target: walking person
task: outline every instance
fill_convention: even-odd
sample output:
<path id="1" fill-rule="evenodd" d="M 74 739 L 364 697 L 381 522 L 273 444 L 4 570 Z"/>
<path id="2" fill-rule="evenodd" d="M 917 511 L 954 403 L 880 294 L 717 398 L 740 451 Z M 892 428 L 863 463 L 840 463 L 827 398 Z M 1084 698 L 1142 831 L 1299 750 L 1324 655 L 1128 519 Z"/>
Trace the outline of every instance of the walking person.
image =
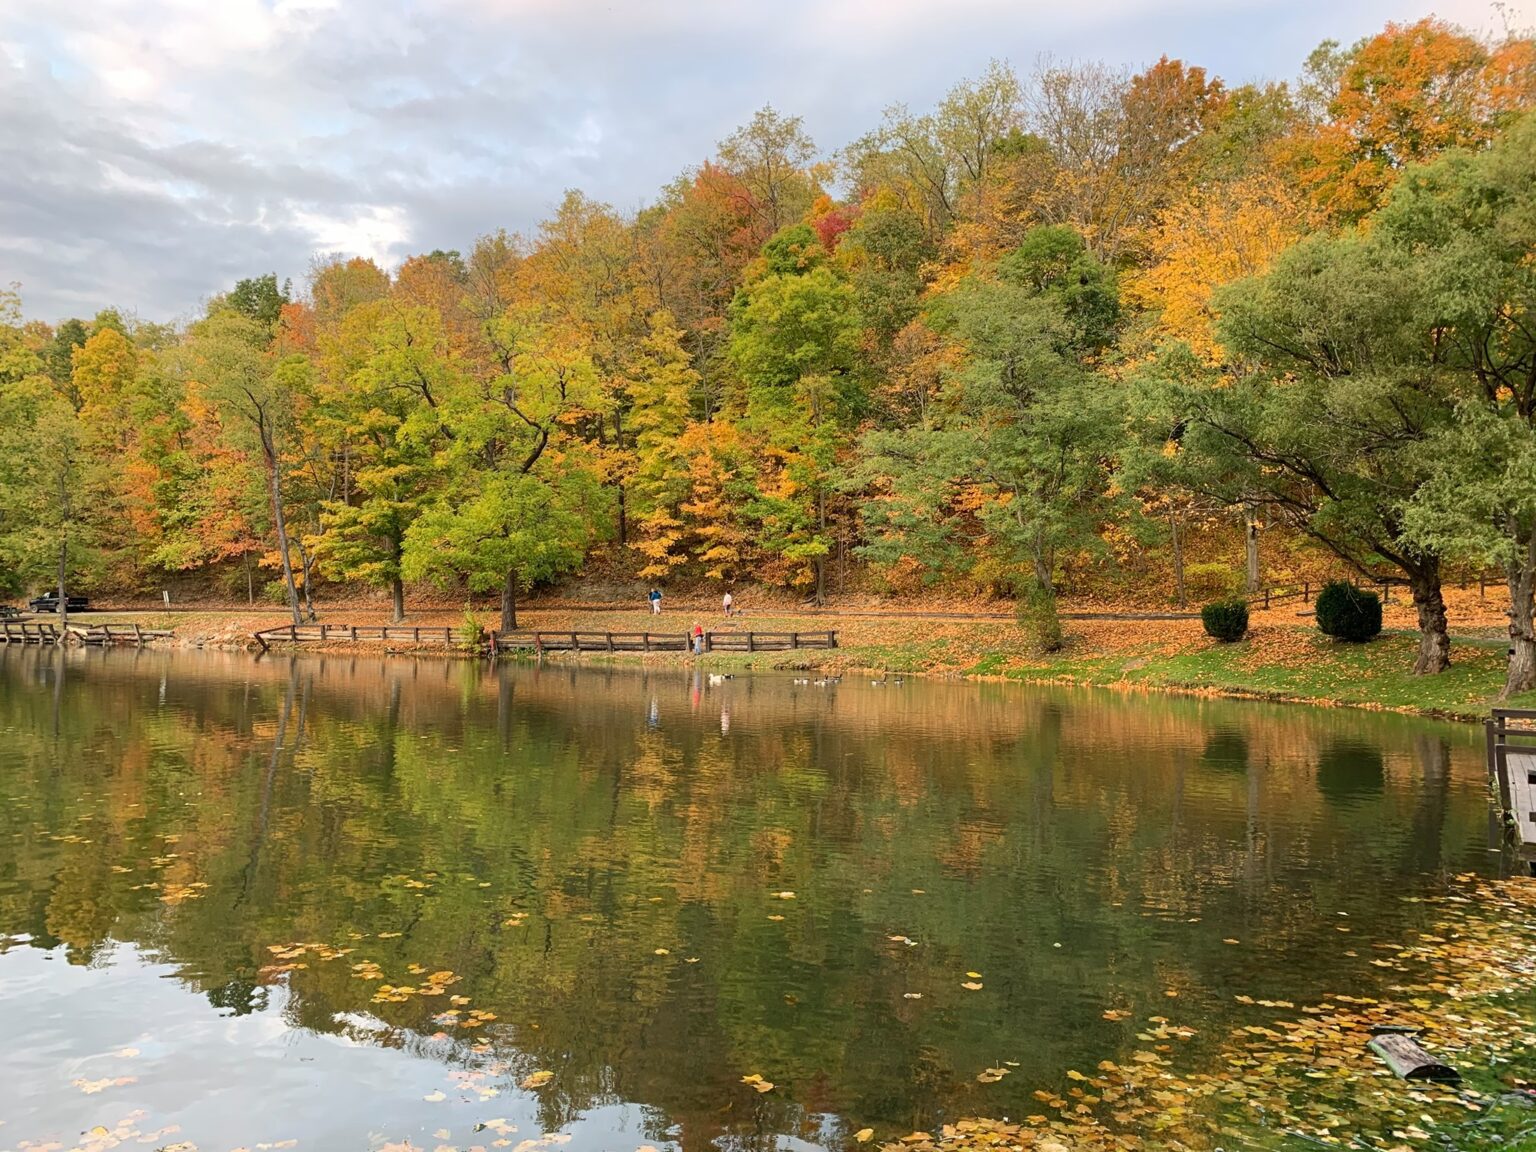
<path id="1" fill-rule="evenodd" d="M 659 588 L 653 587 L 650 591 L 648 597 L 652 615 L 661 615 L 661 610 L 662 594 Z"/>
<path id="2" fill-rule="evenodd" d="M 723 613 L 725 617 L 730 617 L 733 612 L 733 598 L 730 592 L 725 591 L 722 601 Z"/>
<path id="3" fill-rule="evenodd" d="M 697 655 L 702 655 L 704 650 L 704 631 L 701 624 L 696 622 L 692 630 L 692 636 L 693 652 Z"/>

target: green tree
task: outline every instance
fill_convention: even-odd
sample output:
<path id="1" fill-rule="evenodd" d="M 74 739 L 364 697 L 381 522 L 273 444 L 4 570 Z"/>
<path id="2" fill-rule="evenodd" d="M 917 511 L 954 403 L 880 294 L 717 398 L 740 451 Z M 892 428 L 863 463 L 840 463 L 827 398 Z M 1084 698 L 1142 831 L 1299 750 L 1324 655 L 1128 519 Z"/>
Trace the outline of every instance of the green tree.
<path id="1" fill-rule="evenodd" d="M 1459 404 L 1454 425 L 1441 424 L 1423 446 L 1420 460 L 1430 476 L 1408 502 L 1402 534 L 1420 547 L 1498 565 L 1508 574 L 1511 655 L 1505 687 L 1506 695 L 1536 688 L 1536 629 L 1533 625 L 1533 597 L 1536 593 L 1536 327 L 1536 270 L 1531 255 L 1536 249 L 1536 120 L 1525 120 L 1485 153 L 1453 153 L 1430 166 L 1408 171 L 1371 227 L 1375 244 L 1401 261 L 1416 288 L 1407 318 L 1438 375 L 1449 383 Z"/>
<path id="2" fill-rule="evenodd" d="M 858 325 L 853 289 L 827 265 L 819 239 L 807 225 L 796 225 L 777 235 L 764 249 L 765 274 L 741 289 L 732 305 L 730 357 L 744 385 L 742 425 L 762 438 L 765 454 L 775 466 L 748 511 L 762 527 L 764 549 L 783 559 L 790 584 L 813 587 L 818 604 L 825 593 L 826 558 L 834 545 L 832 503 L 837 494 L 837 468 L 864 404 L 863 384 L 854 372 Z"/>
<path id="3" fill-rule="evenodd" d="M 515 630 L 517 596 L 535 583 L 575 568 L 610 524 L 612 503 L 582 441 L 569 430 L 582 415 L 599 408 L 606 398 L 589 357 L 567 330 L 545 325 L 515 308 L 493 322 L 492 343 L 504 351 L 504 371 L 493 377 L 469 378 L 403 432 L 409 443 L 426 444 L 431 436 L 443 441 L 434 458 L 438 496 L 406 530 L 401 564 L 406 579 L 428 578 L 440 584 L 458 575 L 475 591 L 501 590 L 501 629 Z"/>
<path id="4" fill-rule="evenodd" d="M 1451 418 L 1451 398 L 1414 321 L 1416 283 L 1413 269 L 1365 235 L 1311 238 L 1283 254 L 1270 272 L 1217 294 L 1218 340 L 1234 359 L 1230 372 L 1201 368 L 1185 347 L 1170 350 L 1144 375 L 1143 436 L 1153 445 L 1170 444 L 1167 467 L 1190 491 L 1265 515 L 1309 537 L 1370 579 L 1394 579 L 1409 586 L 1418 615 L 1420 643 L 1415 672 L 1437 674 L 1449 664 L 1450 646 L 1441 586 L 1441 554 L 1404 539 L 1403 509 L 1427 476 L 1415 447 Z M 1400 574 L 1383 576 L 1383 565 Z"/>
<path id="5" fill-rule="evenodd" d="M 238 280 L 225 299 L 228 306 L 269 331 L 275 330 L 284 306 L 290 302 L 292 293 L 291 282 L 285 280 L 280 287 L 275 273 L 269 273 L 262 276 Z"/>
<path id="6" fill-rule="evenodd" d="M 1110 338 L 1118 310 L 1114 280 L 1070 229 L 1038 229 L 989 276 L 972 275 L 935 307 L 934 323 L 962 348 L 965 362 L 949 374 L 924 426 L 868 438 L 864 444 L 875 464 L 890 474 L 865 512 L 880 534 L 865 554 L 888 563 L 900 555 L 928 565 L 942 564 L 955 541 L 968 535 L 989 552 L 1006 580 L 1024 592 L 1035 588 L 1047 601 L 1055 595 L 1057 565 L 1063 553 L 1097 549 L 1099 529 L 1116 504 L 1109 482 L 1108 463 L 1116 445 L 1119 393 L 1089 369 Z M 942 534 L 927 517 L 942 508 L 947 513 Z"/>
<path id="7" fill-rule="evenodd" d="M 303 397 L 311 388 L 310 362 L 300 354 L 274 361 L 265 353 L 266 335 L 255 321 L 232 309 L 223 309 L 196 323 L 189 334 L 187 370 L 222 416 L 225 429 L 251 443 L 263 466 L 280 566 L 294 624 L 303 622 L 299 597 L 294 575 L 285 507 L 287 459 Z"/>

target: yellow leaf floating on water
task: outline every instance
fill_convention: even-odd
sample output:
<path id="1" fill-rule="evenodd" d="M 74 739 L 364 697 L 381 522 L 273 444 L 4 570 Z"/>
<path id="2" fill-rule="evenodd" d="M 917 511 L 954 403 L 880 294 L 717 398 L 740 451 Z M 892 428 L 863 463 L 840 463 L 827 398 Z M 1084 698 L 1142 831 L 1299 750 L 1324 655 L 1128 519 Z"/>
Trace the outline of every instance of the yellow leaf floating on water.
<path id="1" fill-rule="evenodd" d="M 1005 1067 L 995 1067 L 985 1069 L 982 1073 L 978 1074 L 976 1078 L 978 1082 L 986 1084 L 996 1083 L 1002 1080 L 1005 1076 L 1009 1074 L 1009 1069 Z"/>
<path id="2" fill-rule="evenodd" d="M 784 900 L 791 900 L 796 898 L 796 892 L 786 890 L 784 891 L 780 891 L 774 894 L 777 899 Z"/>
<path id="3" fill-rule="evenodd" d="M 553 1071 L 541 1070 L 532 1073 L 521 1081 L 520 1087 L 526 1090 L 532 1090 L 542 1087 L 554 1079 Z"/>
<path id="4" fill-rule="evenodd" d="M 861 1143 L 867 1142 L 874 1136 L 874 1130 L 871 1128 L 864 1128 L 856 1132 L 853 1137 L 856 1142 Z"/>
<path id="5" fill-rule="evenodd" d="M 742 1077 L 741 1082 L 754 1088 L 754 1090 L 760 1093 L 765 1093 L 771 1091 L 775 1085 L 771 1082 L 766 1080 L 759 1074 L 753 1073 Z"/>
<path id="6" fill-rule="evenodd" d="M 918 992 L 910 992 L 902 994 L 904 998 L 914 1000 L 922 998 L 922 993 Z"/>
<path id="7" fill-rule="evenodd" d="M 654 950 L 654 954 L 658 956 L 665 956 L 670 954 L 668 949 L 664 948 L 658 948 Z"/>
<path id="8" fill-rule="evenodd" d="M 1131 1012 L 1119 1009 L 1108 1009 L 1102 1013 L 1102 1018 L 1111 1021 L 1120 1021 L 1128 1018 L 1132 1016 Z"/>
<path id="9" fill-rule="evenodd" d="M 784 920 L 784 916 L 776 914 L 770 914 L 767 918 L 769 921 L 780 922 Z"/>
<path id="10" fill-rule="evenodd" d="M 978 980 L 982 978 L 982 974 L 974 971 L 970 971 L 966 973 L 967 977 L 974 980 Z"/>
<path id="11" fill-rule="evenodd" d="M 423 1100 L 427 1102 L 441 1102 L 446 1099 L 445 1093 L 440 1090 L 437 1090 L 424 1096 Z"/>
<path id="12" fill-rule="evenodd" d="M 1087 1081 L 1089 1078 L 1084 1074 L 1074 1069 L 1066 1071 L 1066 1075 L 1069 1079 L 1080 1082 Z"/>
<path id="13" fill-rule="evenodd" d="M 960 984 L 964 988 L 973 991 L 980 990 L 983 988 L 983 984 L 976 981 L 967 981 Z"/>

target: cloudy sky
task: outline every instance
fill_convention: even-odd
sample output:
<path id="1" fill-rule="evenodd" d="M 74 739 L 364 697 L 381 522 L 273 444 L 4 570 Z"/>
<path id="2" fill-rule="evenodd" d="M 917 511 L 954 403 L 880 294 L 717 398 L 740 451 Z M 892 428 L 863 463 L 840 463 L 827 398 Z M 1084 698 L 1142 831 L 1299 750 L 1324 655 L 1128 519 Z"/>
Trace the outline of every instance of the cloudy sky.
<path id="1" fill-rule="evenodd" d="M 1488 0 L 654 0 L 67 0 L 0 0 L 0 283 L 21 282 L 27 315 L 52 321 L 114 304 L 152 321 L 178 318 L 241 276 L 272 271 L 301 280 L 313 253 L 360 253 L 392 264 L 409 252 L 468 246 L 486 230 L 532 228 L 572 186 L 628 210 L 638 207 L 764 103 L 800 116 L 827 152 L 869 129 L 890 102 L 925 109 L 959 78 L 976 74 L 996 55 L 1026 70 L 1041 53 L 1139 66 L 1165 53 L 1207 66 L 1230 81 L 1292 76 L 1308 51 L 1325 37 L 1349 42 L 1391 20 L 1412 20 L 1431 11 L 1484 31 L 1504 25 Z M 1513 0 L 1502 7 L 1517 26 L 1530 24 L 1536 0 Z"/>

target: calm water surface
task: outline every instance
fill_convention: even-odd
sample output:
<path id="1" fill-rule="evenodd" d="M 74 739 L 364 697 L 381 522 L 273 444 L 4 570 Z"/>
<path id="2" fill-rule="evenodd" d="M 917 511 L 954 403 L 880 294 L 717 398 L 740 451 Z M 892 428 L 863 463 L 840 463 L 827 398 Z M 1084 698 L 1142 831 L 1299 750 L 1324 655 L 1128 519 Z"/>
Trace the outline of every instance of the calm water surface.
<path id="1" fill-rule="evenodd" d="M 1133 1052 L 1138 1019 L 1162 1013 L 1215 1035 L 1232 1021 L 1234 995 L 1304 1000 L 1381 988 L 1370 947 L 1416 930 L 1427 911 L 1405 898 L 1436 891 L 1453 872 L 1495 870 L 1476 730 L 1364 713 L 1021 688 L 852 679 L 824 688 L 773 675 L 708 684 L 686 674 L 216 654 L 0 651 L 0 1149 L 89 1146 L 96 1124 L 160 1146 L 186 1140 L 203 1152 L 297 1139 L 299 1148 L 567 1147 L 574 1150 L 845 1148 L 865 1125 L 887 1138 L 965 1115 L 1024 1115 L 1038 1087 L 1061 1089 L 1064 1071 Z M 1002 1084 L 977 1084 L 978 1070 L 1016 1061 Z M 754 1073 L 776 1085 L 761 1095 L 740 1081 Z M 519 1087 L 534 1072 L 554 1073 L 541 1088 Z"/>

